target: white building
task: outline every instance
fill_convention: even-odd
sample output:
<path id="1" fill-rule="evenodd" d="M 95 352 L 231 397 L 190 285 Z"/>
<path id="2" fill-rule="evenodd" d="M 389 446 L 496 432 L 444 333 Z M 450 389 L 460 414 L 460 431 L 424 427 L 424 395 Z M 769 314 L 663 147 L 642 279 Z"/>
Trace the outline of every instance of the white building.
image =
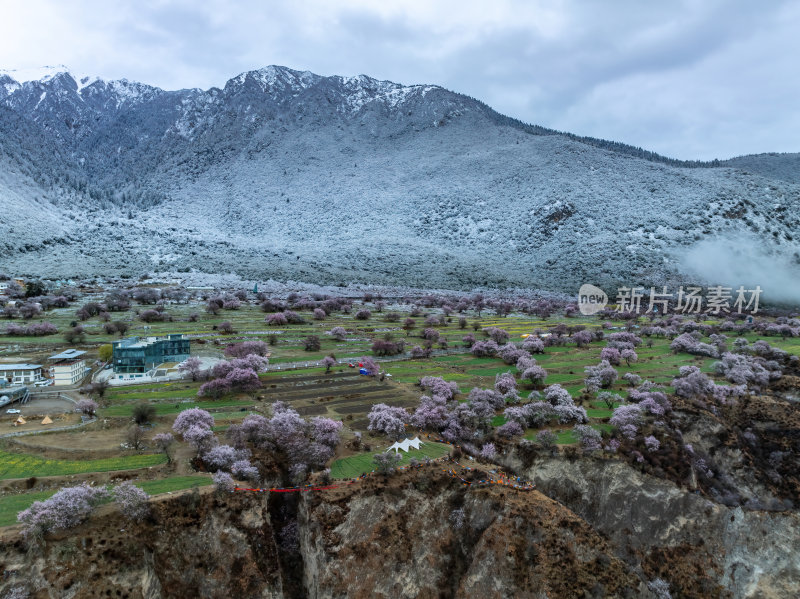
<path id="1" fill-rule="evenodd" d="M 50 375 L 55 385 L 74 385 L 83 379 L 86 374 L 86 365 L 85 360 L 82 356 L 87 352 L 71 349 L 49 357 L 49 360 L 55 363 L 50 367 Z"/>
<path id="2" fill-rule="evenodd" d="M 4 281 L 0 281 L 0 294 L 3 294 L 8 288 L 11 283 L 17 283 L 24 291 L 25 287 L 24 279 L 15 278 L 17 279 L 12 279 Z"/>
<path id="3" fill-rule="evenodd" d="M 42 379 L 42 365 L 34 364 L 20 363 L 18 364 L 0 364 L 0 378 L 11 384 L 18 384 L 33 383 Z"/>

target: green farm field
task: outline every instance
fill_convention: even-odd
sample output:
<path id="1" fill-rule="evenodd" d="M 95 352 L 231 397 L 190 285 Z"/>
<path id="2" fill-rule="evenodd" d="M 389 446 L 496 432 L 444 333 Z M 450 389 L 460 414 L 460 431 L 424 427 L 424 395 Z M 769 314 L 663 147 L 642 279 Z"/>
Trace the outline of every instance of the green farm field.
<path id="1" fill-rule="evenodd" d="M 33 455 L 0 451 L 0 480 L 7 479 L 52 476 L 59 476 L 97 472 L 138 469 L 163 464 L 167 458 L 162 454 L 141 454 L 94 460 L 68 460 L 46 459 Z"/>
<path id="2" fill-rule="evenodd" d="M 254 302 L 244 302 L 238 310 L 222 310 L 217 316 L 204 311 L 205 303 L 168 304 L 165 309 L 173 321 L 144 324 L 134 312 L 150 308 L 136 305 L 130 311 L 110 314 L 111 320 L 129 324 L 127 335 L 187 334 L 192 340 L 192 352 L 202 356 L 223 357 L 226 345 L 250 339 L 261 339 L 270 345 L 272 366 L 298 362 L 309 366 L 260 373 L 262 388 L 253 394 L 228 394 L 216 399 L 197 396 L 201 382 L 179 381 L 110 388 L 100 402 L 99 416 L 121 439 L 138 403 L 150 403 L 154 410 L 154 431 L 167 431 L 178 412 L 196 407 L 208 410 L 216 417 L 214 430 L 223 443 L 226 429 L 252 412 L 269 414 L 269 405 L 283 400 L 305 417 L 325 416 L 343 421 L 345 440 L 356 432 L 367 433 L 367 414 L 377 402 L 414 409 L 422 392 L 417 383 L 423 376 L 439 376 L 458 385 L 462 402 L 472 388 L 492 388 L 497 374 L 518 371 L 498 358 L 473 357 L 463 345 L 462 336 L 469 334 L 483 340 L 483 329 L 494 325 L 509 331 L 511 342 L 521 342 L 524 334 L 552 329 L 556 325 L 600 327 L 597 318 L 541 318 L 515 314 L 503 318 L 486 311 L 451 315 L 444 326 L 433 326 L 452 353 L 421 359 L 383 360 L 377 357 L 387 377 L 382 381 L 362 375 L 342 364 L 328 372 L 315 364 L 328 353 L 348 360 L 371 354 L 372 343 L 379 339 L 406 340 L 406 350 L 423 343 L 421 336 L 427 316 L 442 314 L 440 309 L 424 309 L 419 316 L 409 317 L 408 306 L 386 306 L 381 313 L 373 303 L 356 302 L 350 314 L 335 313 L 322 320 L 314 320 L 309 310 L 297 310 L 306 323 L 274 327 L 266 325 L 265 314 Z M 561 384 L 585 407 L 593 427 L 605 428 L 613 410 L 593 397 L 582 395 L 585 367 L 597 364 L 604 342 L 594 342 L 581 348 L 571 345 L 549 347 L 533 358 L 549 372 L 544 385 Z M 0 455 L 0 478 L 64 475 L 144 467 L 163 463 L 164 455 L 140 454 L 93 460 L 49 460 L 35 455 L 7 450 Z M 609 390 L 625 398 L 629 389 L 622 376 L 629 371 L 667 388 L 682 365 L 693 364 L 712 374 L 714 359 L 671 353 L 669 339 L 652 338 L 637 349 L 638 362 L 617 367 L 619 378 Z M 61 334 L 33 338 L 4 336 L 0 325 L 0 350 L 4 358 L 44 361 L 53 351 L 70 348 Z M 87 334 L 85 343 L 75 345 L 94 358 L 99 347 L 119 337 L 104 333 L 99 316 L 82 322 Z M 79 301 L 73 307 L 49 311 L 27 322 L 52 321 L 63 333 L 74 320 Z M 800 356 L 800 338 L 765 337 L 768 343 Z M 320 339 L 321 349 L 305 352 L 304 339 L 312 334 Z M 327 333 L 337 325 L 346 329 L 346 339 L 338 342 Z M 358 320 L 352 315 L 363 306 L 373 311 L 369 320 Z M 524 401 L 536 387 L 519 380 L 520 394 Z M 561 445 L 574 442 L 571 431 L 557 431 Z M 217 327 L 229 321 L 236 333 L 223 336 Z M 491 424 L 498 427 L 506 421 L 499 412 Z M 763 338 L 756 334 L 746 334 L 748 342 Z M 414 326 L 403 329 L 404 319 L 411 318 Z M 390 312 L 398 312 L 399 320 L 386 319 Z M 611 321 L 610 326 L 624 328 L 623 321 Z M 457 321 L 463 315 L 467 325 L 462 329 Z M 525 438 L 534 438 L 537 431 L 526 431 Z M 344 465 L 335 466 L 339 474 Z"/>
<path id="3" fill-rule="evenodd" d="M 335 479 L 341 479 L 354 478 L 362 474 L 372 472 L 375 467 L 373 460 L 374 455 L 381 452 L 371 452 L 343 458 L 334 461 L 331 467 L 331 477 Z M 428 441 L 424 441 L 418 450 L 412 449 L 407 452 L 399 451 L 402 459 L 398 466 L 404 466 L 409 464 L 411 459 L 424 460 L 425 458 L 434 459 L 445 456 L 451 451 L 451 447 L 445 444 Z"/>
<path id="4" fill-rule="evenodd" d="M 206 475 L 194 475 L 192 476 L 178 476 L 155 480 L 134 482 L 134 484 L 152 496 L 177 491 L 205 486 L 212 484 L 211 477 Z M 36 501 L 45 500 L 54 494 L 56 490 L 47 490 L 49 491 L 33 492 L 16 494 L 0 497 L 0 527 L 8 526 L 16 524 L 18 513 L 26 509 Z"/>

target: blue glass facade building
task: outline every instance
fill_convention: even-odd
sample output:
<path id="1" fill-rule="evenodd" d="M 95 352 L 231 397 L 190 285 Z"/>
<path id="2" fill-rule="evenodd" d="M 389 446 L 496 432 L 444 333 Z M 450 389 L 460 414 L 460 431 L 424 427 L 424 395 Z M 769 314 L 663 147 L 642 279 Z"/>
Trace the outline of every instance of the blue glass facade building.
<path id="1" fill-rule="evenodd" d="M 167 336 L 142 338 L 134 337 L 118 341 L 112 342 L 112 360 L 114 372 L 123 374 L 144 373 L 165 362 L 180 362 L 190 357 L 190 341 L 185 335 L 177 334 L 172 334 Z"/>

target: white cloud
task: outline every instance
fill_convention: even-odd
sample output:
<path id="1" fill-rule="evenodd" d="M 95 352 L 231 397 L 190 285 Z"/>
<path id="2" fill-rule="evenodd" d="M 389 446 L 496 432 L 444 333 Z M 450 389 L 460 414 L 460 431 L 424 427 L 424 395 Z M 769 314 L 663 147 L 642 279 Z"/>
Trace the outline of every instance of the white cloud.
<path id="1" fill-rule="evenodd" d="M 741 235 L 736 237 L 723 236 L 706 239 L 688 248 L 680 257 L 682 267 L 687 272 L 695 275 L 708 284 L 729 286 L 735 290 L 742 286 L 754 290 L 758 285 L 763 291 L 763 301 L 796 304 L 800 303 L 800 267 L 795 256 L 789 253 L 770 246 L 758 237 Z"/>

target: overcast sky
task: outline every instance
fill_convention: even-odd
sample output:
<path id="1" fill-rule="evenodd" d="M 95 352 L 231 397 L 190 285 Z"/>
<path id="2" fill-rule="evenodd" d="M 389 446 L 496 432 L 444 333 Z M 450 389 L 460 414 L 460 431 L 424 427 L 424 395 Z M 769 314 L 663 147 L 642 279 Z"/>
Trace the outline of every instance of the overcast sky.
<path id="1" fill-rule="evenodd" d="M 800 152 L 800 2 L 712 0 L 673 2 L 621 1 L 453 0 L 297 0 L 279 3 L 266 0 L 95 1 L 91 0 L 0 0 L 0 68 L 25 68 L 63 63 L 77 73 L 138 80 L 168 89 L 219 86 L 239 72 L 276 64 L 326 75 L 367 75 L 403 83 L 434 83 L 481 99 L 498 111 L 542 126 L 628 143 L 677 158 L 708 159 L 771 151 Z"/>

